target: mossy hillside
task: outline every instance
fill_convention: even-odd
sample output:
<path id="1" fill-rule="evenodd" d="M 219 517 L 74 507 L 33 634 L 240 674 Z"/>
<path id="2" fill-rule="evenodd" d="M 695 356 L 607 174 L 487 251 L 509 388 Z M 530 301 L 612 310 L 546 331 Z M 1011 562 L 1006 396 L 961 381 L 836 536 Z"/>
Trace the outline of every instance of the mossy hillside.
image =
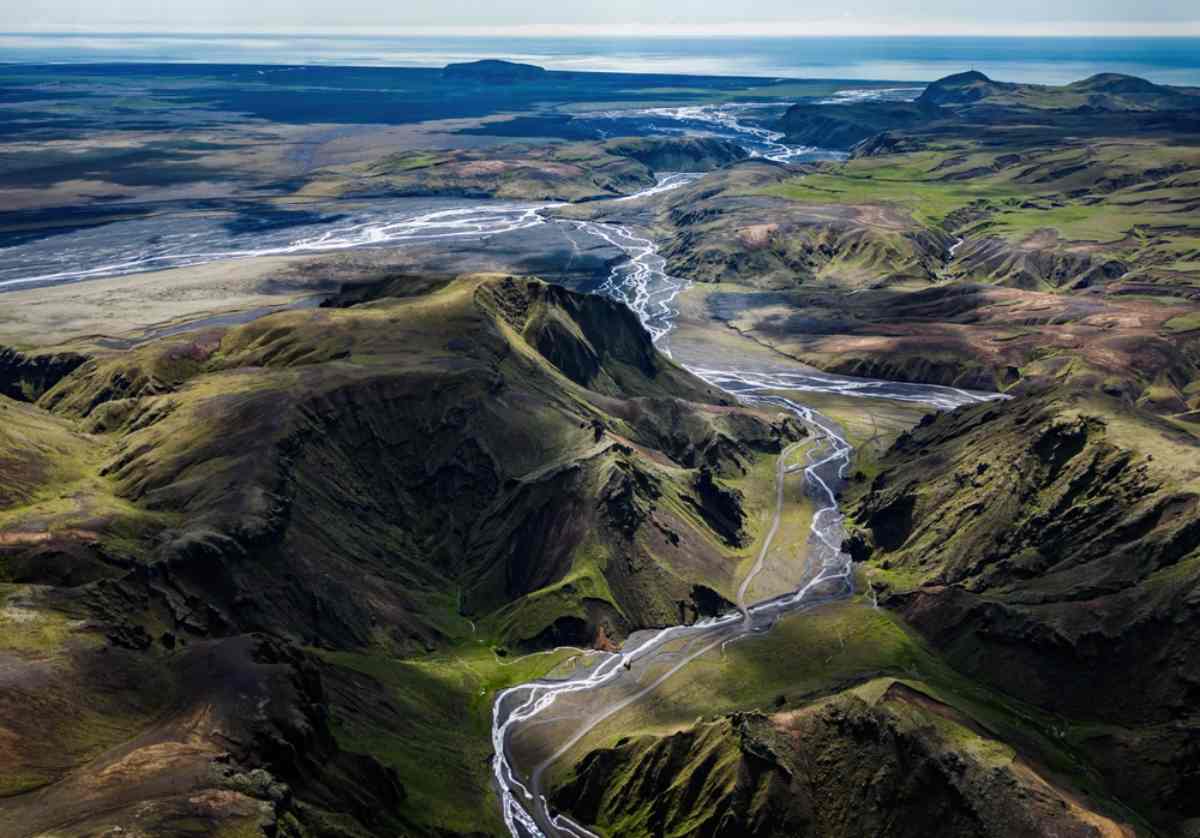
<path id="1" fill-rule="evenodd" d="M 738 716 L 721 718 L 723 714 L 757 708 L 793 717 L 821 713 L 831 692 L 842 702 L 849 686 L 864 684 L 854 692 L 873 706 L 902 682 L 944 708 L 929 718 L 907 700 L 897 707 L 900 718 L 920 717 L 914 729 L 939 741 L 935 749 L 1006 773 L 1014 768 L 1014 748 L 1040 765 L 1039 772 L 1052 783 L 1065 782 L 1094 796 L 1088 803 L 1128 821 L 1133 815 L 1103 800 L 1097 774 L 1076 751 L 1063 747 L 1055 732 L 1062 721 L 1001 694 L 979 687 L 956 673 L 909 630 L 888 613 L 861 603 L 827 607 L 786 619 L 768 635 L 731 644 L 722 657 L 701 658 L 667 681 L 653 697 L 600 726 L 554 772 L 555 802 L 616 834 L 642 834 L 649 830 L 651 811 L 657 823 L 676 822 L 677 831 L 729 808 L 740 815 L 757 809 L 759 796 L 738 791 L 748 772 L 740 768 L 739 741 L 748 744 L 736 731 Z M 663 805 L 681 794 L 704 805 Z M 649 751 L 669 745 L 673 758 L 663 753 L 644 763 Z M 867 811 L 852 788 L 837 792 Z M 617 769 L 611 768 L 612 751 L 624 754 Z M 771 753 L 751 744 L 747 751 L 760 757 Z M 670 761 L 669 775 L 659 773 L 660 760 Z M 839 788 L 832 776 L 823 787 L 826 791 Z M 771 808 L 760 813 L 764 824 L 771 822 Z M 661 782 L 665 785 L 650 792 L 644 784 Z M 846 730 L 834 737 L 845 742 Z M 684 743 L 699 735 L 693 746 Z"/>
<path id="2" fill-rule="evenodd" d="M 181 836 L 254 828 L 294 836 L 325 834 L 323 822 L 341 821 L 346 834 L 359 835 L 400 827 L 394 813 L 404 792 L 393 774 L 371 758 L 339 750 L 328 724 L 325 689 L 314 662 L 300 651 L 262 636 L 136 648 L 73 645 L 52 657 L 8 662 L 9 690 L 0 706 L 0 718 L 9 734 L 4 746 L 5 762 L 26 778 L 39 774 L 46 780 L 36 794 L 15 794 L 0 809 L 0 829 L 6 834 L 33 834 L 67 828 L 78 834 L 135 827 L 154 834 Z M 326 817 L 329 808 L 342 810 Z"/>
<path id="3" fill-rule="evenodd" d="M 0 586 L 0 650 L 8 677 L 4 698 L 0 703 L 0 725 L 9 733 L 0 749 L 6 768 L 0 787 L 0 798 L 8 798 L 49 786 L 63 779 L 74 769 L 144 729 L 175 695 L 169 679 L 159 670 L 160 662 L 105 648 L 106 644 L 96 627 L 53 606 L 44 596 L 45 590 L 6 584 Z M 153 685 L 142 694 L 129 689 L 134 682 L 142 688 Z M 0 818 L 0 826 L 9 831 L 15 824 Z"/>
<path id="4" fill-rule="evenodd" d="M 206 363 L 218 346 L 218 339 L 210 334 L 197 338 L 161 340 L 123 352 L 94 357 L 65 377 L 38 400 L 40 406 L 61 416 L 89 420 L 84 424 L 89 430 L 102 433 L 120 427 L 127 419 L 138 398 L 172 392 L 205 369 Z"/>
<path id="5" fill-rule="evenodd" d="M 576 460 L 566 469 L 536 475 L 499 512 L 505 519 L 538 522 L 531 533 L 487 516 L 481 529 L 509 546 L 512 558 L 495 563 L 467 588 L 466 603 L 476 613 L 503 606 L 484 622 L 506 642 L 520 647 L 532 643 L 575 643 L 587 645 L 600 638 L 618 639 L 635 627 L 668 625 L 709 615 L 732 602 L 741 577 L 766 534 L 775 501 L 775 450 L 797 430 L 786 423 L 773 436 L 762 438 L 765 422 L 724 412 L 716 416 L 717 425 L 744 424 L 748 433 L 717 436 L 730 445 L 724 460 L 712 455 L 713 462 L 723 469 L 722 483 L 738 495 L 745 522 L 741 543 L 730 544 L 697 498 L 696 467 L 711 467 L 666 448 L 680 465 L 656 461 L 623 442 L 608 443 L 590 458 Z M 573 506 L 562 522 L 584 534 L 578 543 L 564 563 L 570 567 L 561 577 L 547 576 L 517 586 L 533 592 L 504 606 L 515 568 L 527 563 L 516 555 L 540 556 L 543 565 L 560 566 L 546 540 L 555 536 L 544 513 L 530 514 L 528 508 L 545 509 L 553 497 Z M 806 509 L 790 503 L 784 507 L 784 523 L 807 532 Z M 715 452 L 713 424 L 696 422 L 701 431 L 690 435 L 689 452 L 699 439 L 708 443 L 704 450 Z M 596 507 L 566 498 L 596 498 Z M 523 573 L 545 573 L 529 567 Z M 674 411 L 687 410 L 676 402 Z"/>
<path id="6" fill-rule="evenodd" d="M 985 734 L 974 721 L 927 695 L 922 684 L 882 680 L 802 710 L 773 715 L 741 714 L 695 725 L 668 737 L 629 738 L 611 749 L 592 752 L 571 782 L 553 796 L 554 803 L 605 835 L 694 834 L 724 827 L 761 835 L 790 835 L 840 829 L 880 835 L 904 835 L 946 831 L 988 835 L 1041 835 L 1049 821 L 1058 829 L 1088 834 L 1093 827 L 1115 831 L 1130 819 L 1118 809 L 1115 820 L 1093 801 L 1079 802 L 1072 789 L 1048 780 L 1017 759 L 1012 749 Z"/>
<path id="7" fill-rule="evenodd" d="M 422 830 L 440 829 L 463 834 L 505 835 L 494 790 L 490 763 L 492 704 L 498 690 L 540 677 L 560 666 L 586 662 L 577 651 L 566 649 L 544 653 L 498 656 L 491 640 L 482 634 L 433 655 L 401 660 L 373 654 L 324 652 L 326 680 L 330 686 L 333 729 L 343 749 L 371 754 L 399 773 L 407 794 L 400 814 Z M 381 688 L 387 704 L 363 703 L 362 695 Z M 370 679 L 371 688 L 362 687 L 362 678 Z"/>
<path id="8" fill-rule="evenodd" d="M 78 433 L 70 422 L 49 417 L 31 406 L 0 395 L 0 462 L 5 478 L 0 487 L 0 516 L 15 506 L 28 504 L 53 489 L 79 481 L 86 474 L 96 446 L 93 441 Z"/>
<path id="9" fill-rule="evenodd" d="M 605 303 L 559 296 L 538 283 L 491 277 L 439 284 L 417 295 L 362 300 L 347 308 L 283 313 L 231 331 L 171 386 L 128 391 L 99 386 L 83 371 L 75 394 L 101 395 L 90 414 L 125 401 L 129 410 L 99 436 L 78 435 L 72 422 L 27 405 L 20 408 L 79 439 L 89 452 L 81 478 L 106 486 L 112 501 L 158 525 L 154 532 L 101 527 L 101 538 L 122 543 L 120 580 L 48 591 L 95 626 L 148 663 L 207 644 L 205 639 L 258 629 L 345 651 L 336 654 L 383 667 L 370 684 L 329 668 L 323 679 L 344 753 L 373 753 L 398 769 L 406 803 L 384 806 L 405 828 L 477 829 L 477 813 L 494 811 L 486 759 L 491 698 L 497 688 L 539 675 L 563 655 L 519 656 L 522 648 L 555 645 L 565 639 L 605 645 L 633 627 L 688 621 L 721 605 L 743 551 L 727 545 L 695 497 L 702 467 L 745 509 L 747 546 L 761 536 L 759 520 L 774 486 L 766 477 L 781 447 L 800 436 L 800 428 L 773 411 L 743 410 L 648 347 L 649 339 L 624 316 L 604 318 Z M 293 809 L 273 808 L 277 823 L 369 832 L 367 809 L 335 819 L 328 811 L 390 792 L 370 785 L 347 798 L 339 779 L 306 769 L 295 778 Z M 73 624 L 58 616 L 19 638 L 26 659 L 81 643 Z M 146 815 L 166 831 L 186 823 L 239 830 L 248 822 L 161 805 Z M 336 776 L 361 778 L 371 764 L 335 756 L 327 760 Z M 375 703 L 391 666 L 411 689 Z M 56 777 L 32 766 L 14 788 L 24 789 Z M 136 781 L 154 783 L 162 764 L 151 762 Z M 95 675 L 80 671 L 67 683 L 96 684 Z M 261 676 L 231 676 L 227 683 L 248 684 Z M 298 756 L 327 746 L 306 741 Z M 42 816 L 22 805 L 18 818 Z M 235 731 L 232 741 L 260 741 Z M 463 746 L 449 756 L 443 742 Z"/>
<path id="10" fill-rule="evenodd" d="M 72 421 L 50 415 L 32 405 L 14 402 L 0 395 L 0 471 L 5 475 L 0 491 L 0 580 L 45 585 L 79 586 L 98 579 L 119 575 L 126 563 L 144 560 L 155 534 L 174 520 L 172 516 L 147 512 L 119 496 L 113 481 L 100 473 L 111 452 L 106 440 L 80 432 Z"/>
<path id="11" fill-rule="evenodd" d="M 899 210 L 883 210 L 867 215 L 848 202 L 827 201 L 812 207 L 790 197 L 789 185 L 797 178 L 793 170 L 760 161 L 748 161 L 713 174 L 692 185 L 667 195 L 655 229 L 665 241 L 662 250 L 671 273 L 704 282 L 731 282 L 762 289 L 790 288 L 805 284 L 834 284 L 854 288 L 886 276 L 893 281 L 930 280 L 934 264 L 951 240 L 944 232 L 919 228 Z"/>
<path id="12" fill-rule="evenodd" d="M 1153 146 L 1136 137 L 1095 143 L 1096 167 L 1088 195 L 1078 195 L 1071 162 L 1061 149 L 1034 148 L 1025 156 L 978 148 L 977 144 L 862 157 L 797 173 L 759 162 L 739 164 L 665 199 L 658 226 L 674 273 L 732 288 L 710 293 L 707 315 L 727 323 L 746 340 L 822 369 L 853 375 L 1004 391 L 1023 380 L 1073 380 L 1101 386 L 1107 377 L 1119 376 L 1131 401 L 1138 401 L 1166 369 L 1172 387 L 1181 388 L 1197 376 L 1192 335 L 1162 325 L 1169 321 L 1184 323 L 1195 304 L 1184 300 L 1192 281 L 1171 266 L 1192 250 L 1185 191 L 1170 199 L 1150 196 L 1138 210 L 1173 216 L 1138 220 L 1130 206 L 1150 185 L 1186 178 L 1195 162 L 1184 144 Z M 1124 227 L 1116 238 L 1074 239 L 1041 224 L 1040 216 L 1077 204 Z M 993 194 L 984 200 L 966 192 L 980 188 Z M 1010 239 L 1001 226 L 1011 223 L 1015 231 Z"/>
<path id="13" fill-rule="evenodd" d="M 65 614 L 40 607 L 31 601 L 30 588 L 8 584 L 0 584 L 0 648 L 24 657 L 48 657 L 61 653 L 68 640 L 75 634 L 72 620 Z"/>
<path id="14" fill-rule="evenodd" d="M 1151 232 L 1169 240 L 1195 238 L 1182 213 L 1200 198 L 1194 175 L 1200 164 L 1200 157 L 1193 147 L 1132 138 L 1095 141 L 1070 149 L 1035 147 L 1020 154 L 987 150 L 969 141 L 919 152 L 860 157 L 839 165 L 830 165 L 764 190 L 768 193 L 806 204 L 886 205 L 904 208 L 922 227 L 962 228 L 973 236 L 992 233 L 1017 244 L 1037 230 L 1053 229 L 1063 242 L 1118 243 Z M 987 214 L 987 222 L 962 225 L 953 213 L 969 208 Z"/>
<path id="15" fill-rule="evenodd" d="M 958 674 L 895 614 L 872 606 L 870 597 L 862 596 L 851 602 L 819 608 L 783 620 L 767 635 L 743 639 L 699 659 L 666 681 L 652 696 L 603 723 L 553 769 L 555 777 L 563 778 L 569 767 L 591 748 L 607 747 L 624 736 L 638 733 L 665 735 L 699 718 L 745 710 L 801 707 L 841 689 L 882 676 L 920 681 L 940 699 L 983 721 L 996 736 L 1035 753 L 1058 770 L 1076 773 L 1086 779 L 1090 773 L 1079 755 L 1062 749 L 1054 733 L 1057 717 Z"/>
<path id="16" fill-rule="evenodd" d="M 938 418 L 896 442 L 871 484 L 856 485 L 847 508 L 860 528 L 851 549 L 870 562 L 870 578 L 895 592 L 883 601 L 905 613 L 964 673 L 1010 689 L 1027 700 L 1075 719 L 1121 727 L 1122 752 L 1094 741 L 1089 747 L 1111 784 L 1162 824 L 1187 813 L 1186 792 L 1169 767 L 1186 760 L 1187 743 L 1158 735 L 1158 725 L 1191 714 L 1187 697 L 1194 640 L 1191 593 L 1200 538 L 1193 509 L 1200 470 L 1195 437 L 1138 409 L 1090 392 L 1028 394 L 1003 407 L 981 406 Z M 1136 783 L 1123 772 L 1130 759 L 1147 771 Z"/>
<path id="17" fill-rule="evenodd" d="M 1170 333 L 1181 333 L 1192 332 L 1200 330 L 1200 312 L 1195 312 L 1172 317 L 1163 324 L 1165 330 Z"/>
<path id="18" fill-rule="evenodd" d="M 428 648 L 462 635 L 467 625 L 550 585 L 551 590 L 511 612 L 506 642 L 535 645 L 564 637 L 590 643 L 600 631 L 613 638 L 637 626 L 667 624 L 695 613 L 694 590 L 729 591 L 731 562 L 713 523 L 688 500 L 701 465 L 736 478 L 800 433 L 797 425 L 721 404 L 725 397 L 655 351 L 634 316 L 609 302 L 510 277 L 477 277 L 436 284 L 419 294 L 356 296 L 352 306 L 273 315 L 230 331 L 174 384 L 134 394 L 92 385 L 90 368 L 59 392 L 87 394 L 92 413 L 118 401 L 128 405 L 125 418 L 105 439 L 111 453 L 102 470 L 122 502 L 172 526 L 157 540 L 152 557 L 169 569 L 175 593 L 166 596 L 144 580 L 126 582 L 162 605 L 160 618 L 198 633 L 286 627 L 299 640 L 394 650 Z M 582 593 L 567 580 L 591 532 L 613 558 L 602 580 Z M 113 548 L 134 559 L 142 533 L 125 529 L 112 534 Z M 465 594 L 456 607 L 445 594 L 461 587 Z M 127 363 L 162 358 L 148 351 Z M 663 423 L 673 416 L 681 421 L 670 433 Z"/>
<path id="19" fill-rule="evenodd" d="M 764 193 L 802 204 L 889 205 L 901 207 L 910 213 L 914 221 L 923 226 L 939 226 L 950 213 L 981 199 L 1003 200 L 1018 194 L 1018 189 L 998 179 L 952 179 L 943 166 L 948 157 L 946 151 L 926 151 L 918 153 L 853 159 L 841 165 L 827 165 L 816 171 L 764 188 Z"/>

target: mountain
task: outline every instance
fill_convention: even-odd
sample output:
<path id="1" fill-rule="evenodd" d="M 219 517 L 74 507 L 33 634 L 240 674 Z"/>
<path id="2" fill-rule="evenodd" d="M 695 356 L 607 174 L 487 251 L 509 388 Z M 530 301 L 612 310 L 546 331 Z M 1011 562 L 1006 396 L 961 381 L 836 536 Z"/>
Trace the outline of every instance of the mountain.
<path id="1" fill-rule="evenodd" d="M 916 101 L 920 104 L 928 104 L 940 106 L 968 104 L 978 102 L 1017 89 L 1017 85 L 994 82 L 981 72 L 972 70 L 944 77 L 930 84 Z"/>
<path id="2" fill-rule="evenodd" d="M 934 417 L 898 440 L 880 462 L 877 475 L 854 486 L 846 506 L 856 526 L 849 548 L 885 594 L 880 601 L 899 611 L 962 672 L 1060 716 L 1064 739 L 1095 764 L 1118 797 L 1150 814 L 1165 833 L 1180 834 L 1186 822 L 1197 817 L 1195 755 L 1200 740 L 1194 700 L 1200 677 L 1200 602 L 1195 593 L 1200 582 L 1200 451 L 1193 436 L 1175 425 L 1092 389 L 1049 388 L 1005 402 L 982 405 Z"/>
<path id="3" fill-rule="evenodd" d="M 492 84 L 511 84 L 526 81 L 535 81 L 543 77 L 547 71 L 543 68 L 535 65 L 494 59 L 485 59 L 469 62 L 447 64 L 442 73 L 446 79 L 458 81 L 474 81 Z"/>
<path id="4" fill-rule="evenodd" d="M 587 824 L 596 824 L 631 835 L 791 836 L 850 835 L 896 836 L 961 835 L 990 836 L 1096 835 L 1099 829 L 1121 835 L 1119 824 L 1082 806 L 1073 796 L 1025 765 L 1010 759 L 1008 749 L 972 718 L 917 687 L 889 678 L 818 700 L 800 710 L 740 713 L 698 722 L 676 733 L 625 739 L 609 749 L 591 751 L 577 767 L 573 778 L 554 793 L 553 804 Z"/>
<path id="5" fill-rule="evenodd" d="M 504 683 L 504 655 L 565 644 L 606 645 L 637 629 L 690 621 L 725 607 L 734 596 L 736 559 L 757 529 L 757 464 L 805 434 L 790 418 L 741 408 L 658 352 L 631 310 L 599 296 L 577 294 L 529 278 L 408 276 L 350 288 L 324 308 L 275 314 L 243 326 L 177 337 L 55 368 L 59 379 L 34 403 L 0 397 L 0 462 L 8 476 L 0 500 L 1 657 L 7 676 L 0 712 L 5 772 L 0 832 L 11 835 L 123 822 L 133 812 L 153 834 L 180 834 L 185 820 L 215 831 L 264 825 L 283 835 L 370 834 L 423 829 L 457 804 L 427 805 L 425 775 L 406 760 L 486 721 L 487 704 L 468 703 L 478 690 L 441 698 L 409 660 L 458 648 Z M 484 731 L 438 765 L 465 773 L 461 783 L 436 794 L 478 794 L 465 811 L 489 814 L 485 762 L 468 756 L 489 741 Z M 416 727 L 424 744 L 391 757 L 386 744 Z M 370 660 L 391 668 L 383 681 L 358 674 Z M 393 676 L 408 684 L 402 698 L 387 692 Z M 430 707 L 442 705 L 456 716 L 443 722 Z"/>
<path id="6" fill-rule="evenodd" d="M 1168 123 L 1184 128 L 1195 121 L 1184 114 L 1200 111 L 1200 90 L 1154 84 L 1138 77 L 1107 73 L 1062 86 L 997 82 L 977 70 L 948 75 L 929 84 L 914 102 L 864 101 L 834 105 L 803 102 L 792 105 L 777 124 L 791 142 L 818 145 L 827 148 L 849 149 L 886 132 L 892 136 L 914 131 L 937 137 L 973 137 L 1004 138 L 1003 125 L 1013 123 L 1027 128 L 1035 124 L 1038 136 L 1094 136 L 1115 130 L 1095 123 L 1097 113 L 1114 123 L 1116 133 L 1146 130 L 1145 115 L 1154 112 L 1170 114 Z"/>
<path id="7" fill-rule="evenodd" d="M 918 103 L 945 107 L 982 105 L 1054 110 L 1083 109 L 1109 111 L 1150 111 L 1200 108 L 1200 100 L 1194 90 L 1155 84 L 1141 78 L 1117 73 L 1101 73 L 1080 81 L 1060 86 L 995 82 L 980 72 L 972 71 L 947 76 L 930 84 L 918 99 Z"/>

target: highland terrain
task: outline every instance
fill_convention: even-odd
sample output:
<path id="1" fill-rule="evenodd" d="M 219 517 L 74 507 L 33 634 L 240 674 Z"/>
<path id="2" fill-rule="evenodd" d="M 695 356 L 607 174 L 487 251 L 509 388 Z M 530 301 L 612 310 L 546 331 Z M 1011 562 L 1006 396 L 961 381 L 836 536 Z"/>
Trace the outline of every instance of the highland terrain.
<path id="1" fill-rule="evenodd" d="M 566 816 L 600 836 L 1200 836 L 1200 657 L 1200 92 L 1108 73 L 1062 87 L 1000 83 L 972 71 L 933 82 L 914 100 L 821 101 L 844 84 L 713 78 L 685 89 L 616 74 L 562 74 L 502 61 L 403 75 L 415 111 L 348 152 L 323 158 L 284 183 L 271 160 L 229 148 L 246 166 L 218 209 L 244 222 L 264 207 L 350 213 L 373 201 L 430 200 L 429 213 L 510 211 L 518 221 L 451 238 L 313 252 L 229 255 L 166 269 L 9 289 L 0 298 L 0 830 L 14 836 L 469 836 L 507 834 L 494 767 L 501 756 L 546 797 L 546 818 Z M 539 678 L 585 678 L 654 633 L 748 611 L 813 579 L 822 496 L 805 469 L 842 440 L 854 449 L 835 493 L 854 582 L 731 642 L 696 650 L 683 638 L 625 666 L 609 692 L 578 690 L 494 747 L 497 697 Z M 772 106 L 738 124 L 845 159 L 778 159 L 716 132 L 606 138 L 546 103 L 554 93 L 577 110 L 592 102 L 659 106 L 752 100 Z M 47 183 L 0 177 L 6 196 L 28 188 L 29 206 L 2 219 L 9 245 L 199 210 L 140 201 L 119 213 L 49 171 Z M 337 98 L 241 76 L 202 121 L 231 144 L 247 108 L 268 134 Z M 666 338 L 651 338 L 646 300 L 604 291 L 611 279 L 683 279 Z M 215 71 L 177 70 L 175 104 L 212 90 Z M 714 369 L 772 382 L 745 400 L 715 385 Z M 116 183 L 144 164 L 103 154 L 93 165 Z M 84 135 L 60 113 L 42 129 Z M 597 239 L 588 225 L 647 237 Z M 885 385 L 873 398 L 855 389 L 866 378 Z M 329 114 L 366 120 L 347 100 Z M 220 162 L 197 144 L 195 166 Z M 820 412 L 825 426 L 781 400 Z M 689 178 L 656 192 L 673 171 Z"/>

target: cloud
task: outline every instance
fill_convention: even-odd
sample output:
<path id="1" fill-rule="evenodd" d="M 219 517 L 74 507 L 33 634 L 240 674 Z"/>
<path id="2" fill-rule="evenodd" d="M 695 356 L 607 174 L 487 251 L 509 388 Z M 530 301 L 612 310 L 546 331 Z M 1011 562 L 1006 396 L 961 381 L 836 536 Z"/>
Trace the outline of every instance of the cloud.
<path id="1" fill-rule="evenodd" d="M 719 0 L 604 0 L 430 0 L 255 0 L 105 0 L 40 0 L 0 4 L 0 31 L 268 32 L 285 34 L 320 32 L 373 35 L 614 37 L 618 36 L 977 35 L 1143 36 L 1200 34 L 1200 9 L 1193 0 L 1141 0 L 1136 5 L 1123 0 L 1012 0 L 989 4 L 963 0 L 855 0 L 840 4 L 832 15 L 827 0 Z"/>

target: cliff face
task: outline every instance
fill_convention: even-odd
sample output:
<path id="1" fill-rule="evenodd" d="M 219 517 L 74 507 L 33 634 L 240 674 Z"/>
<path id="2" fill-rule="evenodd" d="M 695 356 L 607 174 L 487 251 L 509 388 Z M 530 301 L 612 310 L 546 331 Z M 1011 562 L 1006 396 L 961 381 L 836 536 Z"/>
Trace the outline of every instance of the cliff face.
<path id="1" fill-rule="evenodd" d="M 33 402 L 87 360 L 85 356 L 70 352 L 28 355 L 8 347 L 0 347 L 0 393 L 16 400 Z"/>
<path id="2" fill-rule="evenodd" d="M 1080 723 L 1069 735 L 1099 762 L 1117 792 L 1165 820 L 1196 817 L 1196 775 L 1189 767 L 1200 744 L 1196 735 L 1195 696 L 1200 677 L 1200 604 L 1195 595 L 1200 578 L 1200 453 L 1189 434 L 1110 397 L 1070 389 L 1032 393 L 1005 404 L 982 405 L 935 418 L 896 441 L 874 480 L 854 486 L 847 507 L 858 527 L 848 546 L 889 592 L 884 602 L 899 610 L 961 670 Z"/>

